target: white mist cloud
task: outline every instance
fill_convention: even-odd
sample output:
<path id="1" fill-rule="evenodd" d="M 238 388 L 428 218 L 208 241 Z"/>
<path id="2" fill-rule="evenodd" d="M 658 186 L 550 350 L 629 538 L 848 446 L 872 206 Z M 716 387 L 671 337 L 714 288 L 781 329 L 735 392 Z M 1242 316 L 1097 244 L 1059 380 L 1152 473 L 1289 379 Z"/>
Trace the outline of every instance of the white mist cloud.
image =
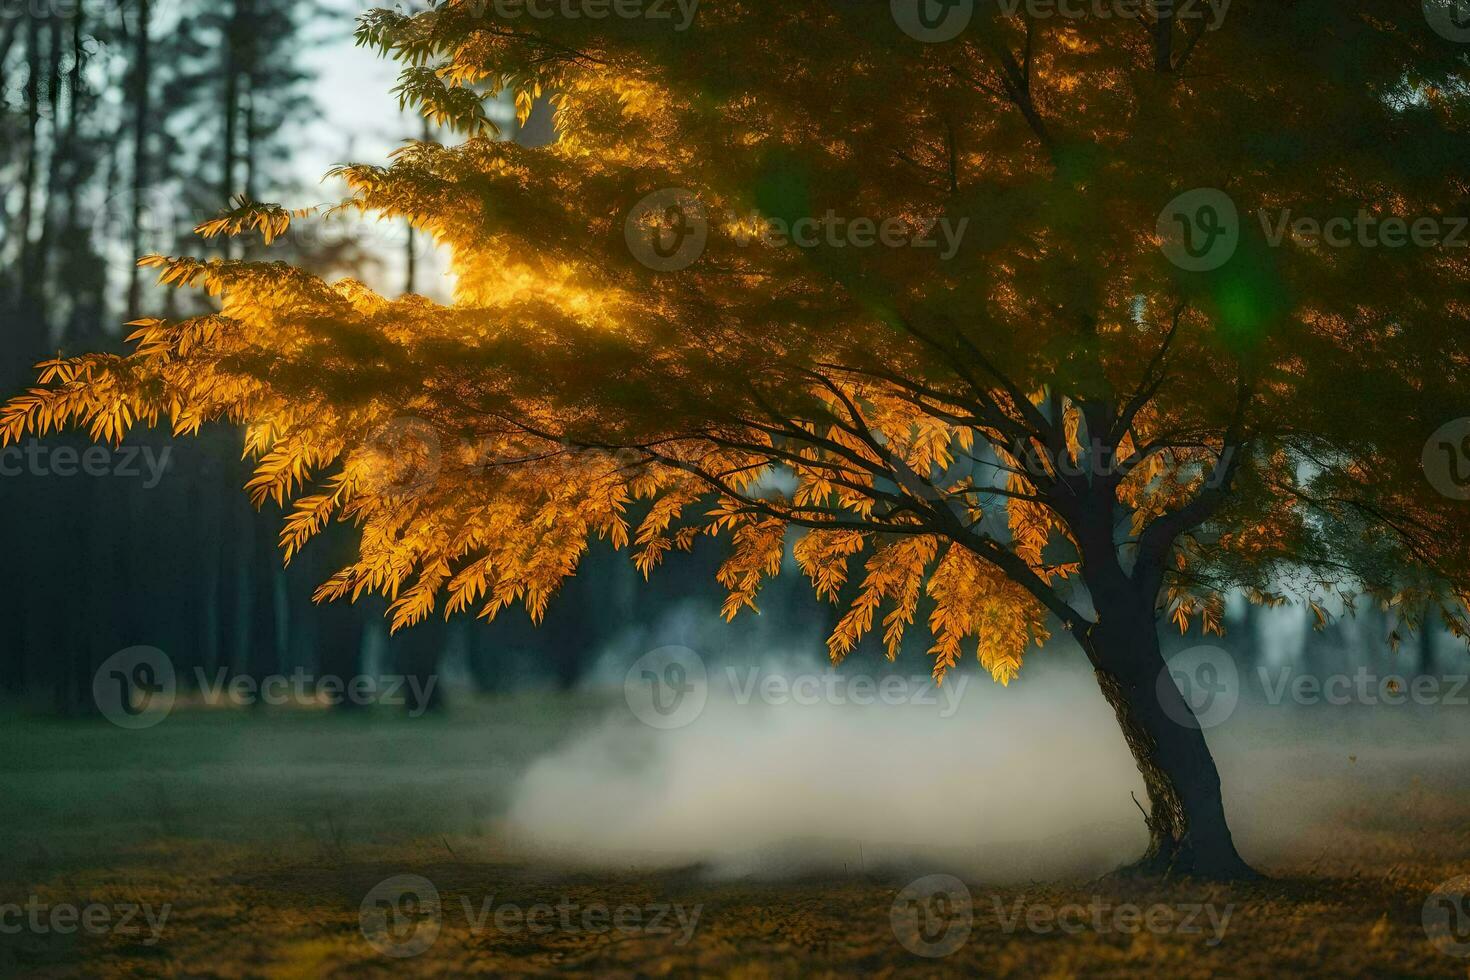
<path id="1" fill-rule="evenodd" d="M 1101 873 L 1141 851 L 1145 841 L 1142 818 L 1129 795 L 1142 787 L 1112 714 L 1087 676 L 1056 672 L 1001 688 L 974 676 L 952 717 L 941 695 L 936 705 L 739 703 L 720 682 L 724 669 L 712 669 L 711 699 L 696 721 L 681 729 L 660 732 L 641 724 L 621 705 L 597 726 L 530 765 L 512 793 L 508 824 L 518 842 L 545 857 L 612 866 L 706 864 L 719 873 L 815 873 L 929 865 L 991 880 Z"/>

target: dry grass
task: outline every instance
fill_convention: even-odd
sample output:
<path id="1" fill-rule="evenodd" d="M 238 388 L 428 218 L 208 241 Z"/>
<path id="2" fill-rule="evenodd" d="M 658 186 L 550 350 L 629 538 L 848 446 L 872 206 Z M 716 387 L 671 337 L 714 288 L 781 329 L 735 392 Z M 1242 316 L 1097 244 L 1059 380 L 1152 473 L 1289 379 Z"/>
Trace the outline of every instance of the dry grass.
<path id="1" fill-rule="evenodd" d="M 1249 886 L 1077 880 L 998 889 L 970 880 L 974 924 L 964 945 L 942 960 L 914 956 L 896 938 L 889 913 L 900 890 L 924 867 L 795 880 L 717 879 L 696 868 L 662 872 L 595 873 L 533 865 L 506 850 L 470 806 L 462 819 L 446 820 L 441 798 L 424 791 L 418 809 L 397 802 L 399 823 L 328 786 L 269 799 L 268 808 L 297 807 L 257 834 L 242 825 L 200 827 L 190 767 L 155 774 L 125 812 L 103 792 L 89 802 L 88 789 L 120 778 L 99 746 L 114 733 L 8 727 L 3 732 L 22 741 L 8 776 L 16 789 L 0 811 L 15 837 L 0 861 L 0 903 L 31 895 L 44 905 L 136 904 L 171 910 L 157 942 L 146 932 L 0 934 L 0 974 L 33 977 L 232 977 L 539 976 L 559 973 L 603 977 L 708 975 L 739 978 L 831 976 L 1170 977 L 1261 976 L 1466 977 L 1470 962 L 1436 950 L 1421 923 L 1425 899 L 1442 881 L 1470 871 L 1470 798 L 1456 772 L 1426 773 L 1378 792 L 1366 781 L 1361 795 L 1303 831 L 1302 845 L 1261 862 L 1272 879 Z M 364 896 L 383 879 L 405 873 L 423 875 L 439 889 L 439 923 L 439 937 L 421 956 L 385 957 L 364 938 L 359 915 Z M 662 933 L 556 927 L 543 933 L 470 921 L 487 904 L 589 908 L 677 906 L 699 917 L 687 944 L 677 928 Z M 1088 908 L 1081 928 L 1028 930 L 1027 911 L 1040 923 L 1071 904 Z M 1111 929 L 1112 914 L 1125 905 L 1154 910 L 1159 929 Z M 266 819 L 242 802 L 240 814 L 256 824 Z"/>

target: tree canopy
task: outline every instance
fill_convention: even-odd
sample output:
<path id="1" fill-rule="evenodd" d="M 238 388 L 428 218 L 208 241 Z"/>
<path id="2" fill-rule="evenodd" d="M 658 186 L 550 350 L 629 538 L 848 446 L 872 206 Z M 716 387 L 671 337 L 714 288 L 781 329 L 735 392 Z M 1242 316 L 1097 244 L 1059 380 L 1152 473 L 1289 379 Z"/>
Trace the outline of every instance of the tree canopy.
<path id="1" fill-rule="evenodd" d="M 358 38 L 404 63 L 400 97 L 464 139 L 405 144 L 389 166 L 346 165 L 353 209 L 409 220 L 452 253 L 455 302 L 377 295 L 352 280 L 330 283 L 281 262 L 152 258 L 163 283 L 219 296 L 218 313 L 135 323 L 133 353 L 56 358 L 0 418 L 5 440 L 74 424 L 105 440 L 165 419 L 180 433 L 223 419 L 247 426 L 255 500 L 292 503 L 281 541 L 288 559 L 333 519 L 361 526 L 360 558 L 320 588 L 321 599 L 387 594 L 396 627 L 463 610 L 490 616 L 517 602 L 538 618 L 595 536 L 630 548 L 644 571 L 705 533 L 727 537 L 731 551 L 719 574 L 734 616 L 791 555 L 821 595 L 845 604 L 829 650 L 839 660 L 871 629 L 896 653 L 906 628 L 926 617 L 938 677 L 970 648 L 997 679 L 1008 682 L 1055 623 L 1081 636 L 1126 581 L 1179 623 L 1218 628 L 1227 593 L 1330 610 L 1365 595 L 1413 626 L 1428 608 L 1470 637 L 1470 521 L 1420 470 L 1425 439 L 1470 408 L 1465 244 L 1337 245 L 1289 222 L 1428 220 L 1449 231 L 1466 212 L 1467 53 L 1414 4 L 1341 0 L 1235 0 L 1219 22 L 1147 8 L 1140 16 L 1046 17 L 1024 4 L 980 2 L 957 38 L 932 43 L 906 32 L 885 3 L 705 1 L 684 30 L 676 18 L 531 18 L 476 0 L 445 0 L 424 13 L 368 12 Z M 506 92 L 525 116 L 539 98 L 554 104 L 559 140 L 533 149 L 499 138 L 485 103 Z M 201 231 L 274 237 L 310 215 L 244 200 Z M 1229 255 L 1201 262 L 1196 234 L 1228 231 Z"/>

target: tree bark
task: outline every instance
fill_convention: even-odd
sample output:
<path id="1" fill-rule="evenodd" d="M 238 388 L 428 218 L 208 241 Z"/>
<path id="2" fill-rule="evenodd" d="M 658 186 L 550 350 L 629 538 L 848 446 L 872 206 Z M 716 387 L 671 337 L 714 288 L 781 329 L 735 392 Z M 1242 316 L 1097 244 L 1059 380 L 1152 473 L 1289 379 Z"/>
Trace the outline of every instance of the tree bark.
<path id="1" fill-rule="evenodd" d="M 40 170 L 40 150 L 39 135 L 41 112 L 41 92 L 40 79 L 43 68 L 40 44 L 40 17 L 33 16 L 27 19 L 26 51 L 27 61 L 27 79 L 24 89 L 26 124 L 26 154 L 22 180 L 22 199 L 18 233 L 18 267 L 20 274 L 15 286 L 20 309 L 19 326 L 26 333 L 21 342 L 24 346 L 35 333 L 34 282 L 29 276 L 33 261 L 33 246 L 31 241 L 35 220 L 35 203 Z"/>
<path id="2" fill-rule="evenodd" d="M 1145 856 L 1119 873 L 1149 876 L 1183 876 L 1234 881 L 1260 877 L 1237 853 L 1225 814 L 1218 771 L 1192 709 L 1170 678 L 1164 682 L 1166 663 L 1161 653 L 1155 616 L 1145 603 L 1140 602 L 1127 609 L 1100 609 L 1100 621 L 1083 635 L 1083 645 L 1094 666 L 1101 692 L 1111 705 L 1143 779 L 1149 803 L 1146 819 L 1150 840 Z"/>
<path id="3" fill-rule="evenodd" d="M 130 244 L 133 262 L 129 272 L 127 314 L 130 321 L 141 316 L 143 282 L 137 261 L 143 257 L 144 244 L 143 225 L 143 196 L 147 192 L 150 178 L 149 141 L 151 114 L 152 65 L 151 60 L 151 0 L 139 0 L 138 32 L 134 52 L 132 97 L 133 101 L 133 131 Z"/>

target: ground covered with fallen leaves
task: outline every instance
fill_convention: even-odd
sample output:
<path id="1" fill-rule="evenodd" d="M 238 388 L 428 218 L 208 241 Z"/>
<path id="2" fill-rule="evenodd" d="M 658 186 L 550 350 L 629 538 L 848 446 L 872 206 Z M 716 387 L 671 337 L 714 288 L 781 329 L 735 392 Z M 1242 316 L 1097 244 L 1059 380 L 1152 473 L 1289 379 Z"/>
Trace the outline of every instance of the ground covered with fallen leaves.
<path id="1" fill-rule="evenodd" d="M 772 977 L 873 976 L 1119 977 L 1468 976 L 1470 958 L 1438 947 L 1425 930 L 1425 906 L 1438 886 L 1470 872 L 1470 768 L 1442 751 L 1418 764 L 1411 753 L 1341 762 L 1362 775 L 1359 792 L 1301 830 L 1299 846 L 1252 855 L 1270 877 L 1256 884 L 1226 886 L 1084 878 L 997 886 L 967 878 L 963 909 L 954 892 L 924 898 L 923 922 L 904 890 L 936 867 L 851 868 L 849 872 L 787 877 L 714 875 L 699 865 L 659 870 L 595 870 L 528 861 L 496 837 L 496 781 L 486 781 L 475 728 L 455 722 L 399 723 L 312 715 L 282 719 L 187 717 L 149 733 L 122 733 L 104 723 L 0 719 L 6 754 L 1 766 L 0 822 L 9 840 L 0 857 L 0 976 L 87 977 L 668 976 Z M 534 704 L 496 736 L 508 771 L 557 718 Z M 56 907 L 102 907 L 116 927 L 88 930 L 46 918 Z M 405 875 L 431 882 L 437 895 L 372 901 L 374 890 Z M 142 913 L 122 927 L 116 909 L 169 910 L 156 932 Z M 445 791 L 468 780 L 471 755 L 480 796 Z M 13 928 L 30 904 L 46 926 Z M 229 786 L 209 780 L 221 760 L 231 761 Z M 260 761 L 261 782 L 241 777 L 252 760 Z M 1459 922 L 1459 937 L 1470 955 L 1470 922 Z"/>

